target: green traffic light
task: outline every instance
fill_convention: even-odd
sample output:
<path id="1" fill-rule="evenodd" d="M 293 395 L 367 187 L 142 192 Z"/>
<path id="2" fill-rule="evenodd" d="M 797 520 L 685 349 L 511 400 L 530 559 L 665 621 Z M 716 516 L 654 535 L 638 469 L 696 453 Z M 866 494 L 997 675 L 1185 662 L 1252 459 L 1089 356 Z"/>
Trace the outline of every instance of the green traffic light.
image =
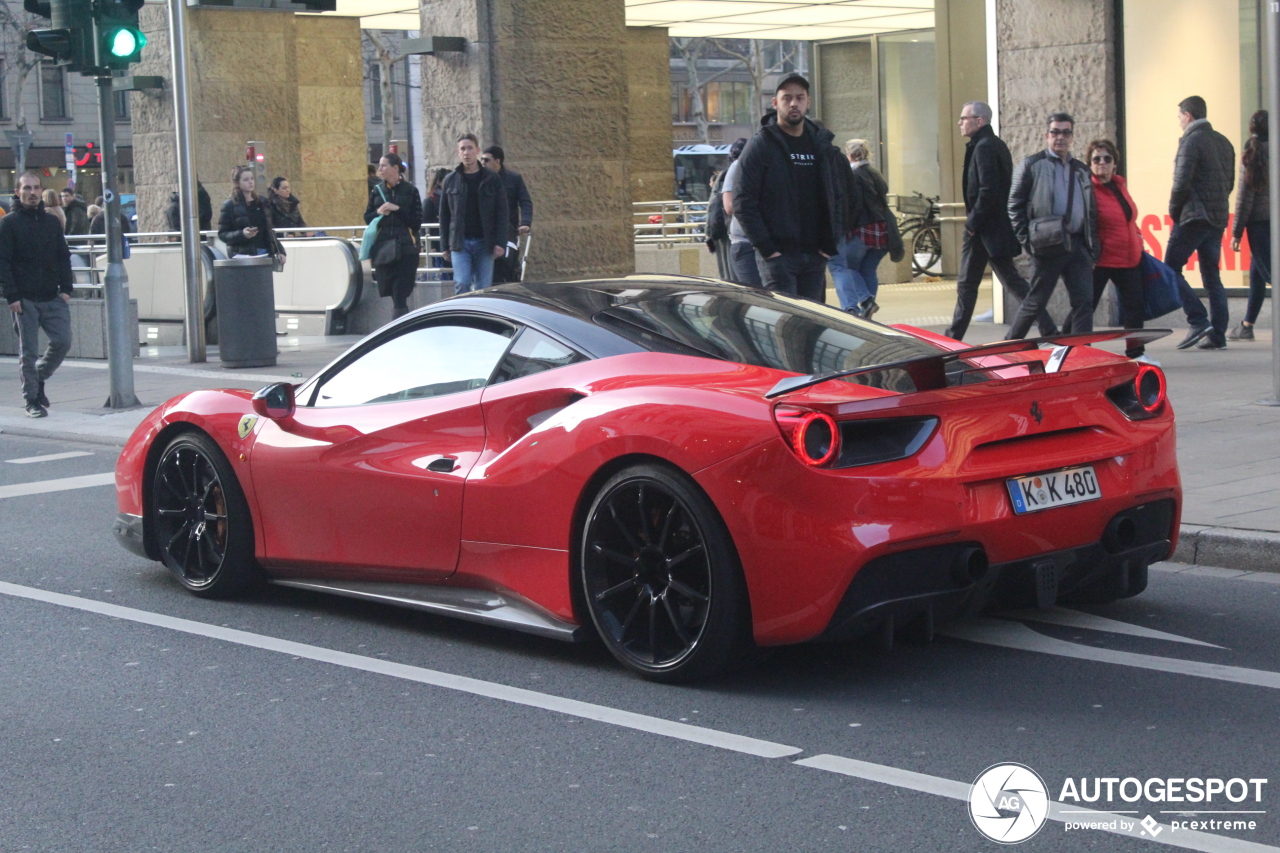
<path id="1" fill-rule="evenodd" d="M 138 31 L 127 28 L 121 28 L 112 33 L 109 37 L 109 51 L 113 56 L 123 58 L 132 56 L 140 50 L 146 43 L 145 35 Z"/>

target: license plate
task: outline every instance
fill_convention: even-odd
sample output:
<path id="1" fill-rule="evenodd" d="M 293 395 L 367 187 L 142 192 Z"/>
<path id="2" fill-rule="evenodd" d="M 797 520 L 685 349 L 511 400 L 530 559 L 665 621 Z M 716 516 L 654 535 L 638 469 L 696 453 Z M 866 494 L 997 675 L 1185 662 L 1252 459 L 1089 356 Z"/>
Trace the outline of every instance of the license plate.
<path id="1" fill-rule="evenodd" d="M 1007 485 L 1016 514 L 1022 514 L 1099 499 L 1102 495 L 1092 466 L 1084 466 L 1064 470 L 1021 477 L 1008 480 Z"/>

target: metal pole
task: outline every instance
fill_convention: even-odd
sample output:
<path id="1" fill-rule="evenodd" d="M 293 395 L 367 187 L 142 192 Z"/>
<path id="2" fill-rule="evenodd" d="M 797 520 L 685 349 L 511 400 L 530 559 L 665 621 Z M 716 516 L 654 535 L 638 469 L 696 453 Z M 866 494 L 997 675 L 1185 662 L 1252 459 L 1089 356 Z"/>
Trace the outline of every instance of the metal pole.
<path id="1" fill-rule="evenodd" d="M 133 347 L 137 340 L 138 329 L 136 323 L 131 323 L 128 294 L 128 278 L 124 267 L 122 245 L 123 235 L 120 223 L 120 204 L 117 189 L 114 100 L 110 75 L 97 77 L 103 193 L 106 207 L 104 215 L 107 252 L 107 265 L 104 283 L 107 318 L 107 350 L 109 369 L 110 393 L 105 405 L 116 410 L 140 405 L 135 393 L 133 369 Z"/>
<path id="2" fill-rule="evenodd" d="M 184 329 L 189 363 L 201 363 L 206 361 L 203 299 L 201 289 L 202 274 L 198 211 L 197 179 L 194 170 L 194 154 L 188 96 L 186 26 L 186 0 L 169 0 L 170 39 L 178 170 L 185 295 Z"/>
<path id="3" fill-rule="evenodd" d="M 1280 120 L 1280 0 L 1268 0 L 1266 18 L 1267 62 L 1267 96 L 1269 112 L 1269 166 L 1271 263 L 1270 267 L 1272 320 L 1272 398 L 1259 402 L 1280 407 L 1280 297 L 1280 291 L 1275 278 L 1276 261 L 1280 258 L 1280 135 L 1275 124 Z"/>

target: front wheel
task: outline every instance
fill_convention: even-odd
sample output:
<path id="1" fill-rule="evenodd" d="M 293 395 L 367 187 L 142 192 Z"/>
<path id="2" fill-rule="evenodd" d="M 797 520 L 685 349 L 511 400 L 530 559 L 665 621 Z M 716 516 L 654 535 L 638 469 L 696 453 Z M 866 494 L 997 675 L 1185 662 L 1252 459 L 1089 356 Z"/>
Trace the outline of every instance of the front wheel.
<path id="1" fill-rule="evenodd" d="M 231 597 L 246 592 L 256 584 L 261 576 L 254 558 L 253 524 L 247 503 L 229 462 L 211 439 L 201 433 L 184 433 L 171 440 L 162 453 L 151 484 L 151 499 L 148 506 L 149 524 L 163 562 L 185 588 L 198 596 L 214 598 Z"/>
<path id="2" fill-rule="evenodd" d="M 608 650 L 624 665 L 647 678 L 672 683 L 692 681 L 722 673 L 750 644 L 749 606 L 738 560 L 727 530 L 710 500 L 685 475 L 657 465 L 637 465 L 619 472 L 604 485 L 590 506 L 584 527 L 580 564 L 586 603 L 592 619 Z"/>

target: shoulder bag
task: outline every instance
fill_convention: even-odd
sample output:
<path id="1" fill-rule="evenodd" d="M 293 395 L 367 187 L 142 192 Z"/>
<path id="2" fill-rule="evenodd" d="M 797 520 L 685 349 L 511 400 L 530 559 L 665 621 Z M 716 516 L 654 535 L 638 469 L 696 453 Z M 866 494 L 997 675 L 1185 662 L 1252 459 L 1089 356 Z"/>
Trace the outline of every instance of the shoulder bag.
<path id="1" fill-rule="evenodd" d="M 1074 168 L 1068 166 L 1068 200 L 1065 215 L 1061 216 L 1053 215 L 1036 218 L 1029 223 L 1029 239 L 1032 254 L 1038 257 L 1049 259 L 1061 257 L 1069 253 L 1073 249 L 1072 236 L 1068 229 L 1073 207 L 1076 179 Z"/>
<path id="2" fill-rule="evenodd" d="M 1143 282 L 1144 304 L 1144 320 L 1153 320 L 1182 307 L 1182 300 L 1179 292 L 1178 277 L 1173 269 L 1144 250 L 1140 264 L 1140 274 Z"/>

